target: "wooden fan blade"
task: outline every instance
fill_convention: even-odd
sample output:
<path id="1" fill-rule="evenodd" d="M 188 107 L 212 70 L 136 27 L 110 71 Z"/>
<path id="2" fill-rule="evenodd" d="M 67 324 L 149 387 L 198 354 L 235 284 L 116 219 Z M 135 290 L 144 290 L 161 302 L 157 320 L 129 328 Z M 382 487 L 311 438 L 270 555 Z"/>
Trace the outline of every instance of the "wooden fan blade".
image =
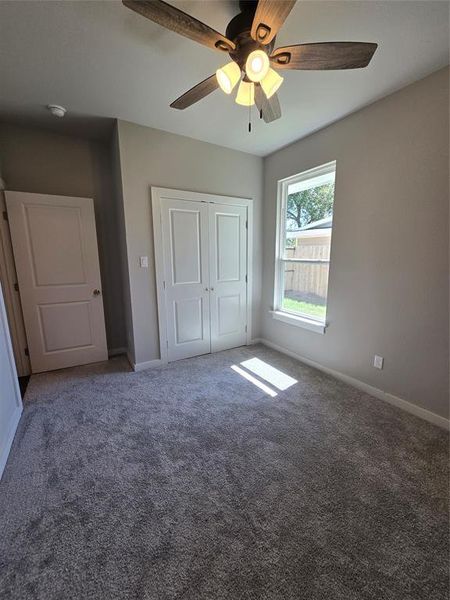
<path id="1" fill-rule="evenodd" d="M 276 35 L 284 23 L 297 0 L 259 0 L 252 24 L 251 33 L 251 37 L 256 41 L 265 45 L 270 43 Z"/>
<path id="2" fill-rule="evenodd" d="M 260 85 L 255 85 L 255 103 L 259 111 L 262 112 L 262 116 L 265 122 L 269 123 L 281 117 L 281 109 L 279 101 L 277 94 L 273 94 L 268 100 L 265 94 Z"/>
<path id="3" fill-rule="evenodd" d="M 161 0 L 122 0 L 124 5 L 137 13 L 166 28 L 211 48 L 229 52 L 228 51 L 235 49 L 235 44 L 229 40 L 224 36 L 195 18 L 167 3 Z"/>
<path id="4" fill-rule="evenodd" d="M 173 108 L 183 110 L 202 99 L 217 89 L 218 85 L 216 74 L 215 74 L 201 82 L 189 90 L 169 105 Z"/>
<path id="5" fill-rule="evenodd" d="M 276 68 L 281 69 L 316 70 L 351 69 L 367 67 L 377 47 L 377 43 L 351 42 L 324 42 L 322 43 L 312 43 L 295 45 L 276 49 L 270 57 L 271 64 Z"/>

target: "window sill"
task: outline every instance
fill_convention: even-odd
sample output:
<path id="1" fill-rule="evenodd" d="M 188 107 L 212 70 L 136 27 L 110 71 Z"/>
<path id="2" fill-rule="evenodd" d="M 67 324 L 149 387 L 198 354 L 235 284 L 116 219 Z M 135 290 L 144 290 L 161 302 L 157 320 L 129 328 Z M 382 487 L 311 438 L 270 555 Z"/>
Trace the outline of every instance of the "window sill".
<path id="1" fill-rule="evenodd" d="M 282 322 L 299 327 L 321 334 L 325 334 L 326 328 L 326 324 L 303 317 L 298 316 L 282 311 L 274 310 L 270 312 L 273 318 Z"/>

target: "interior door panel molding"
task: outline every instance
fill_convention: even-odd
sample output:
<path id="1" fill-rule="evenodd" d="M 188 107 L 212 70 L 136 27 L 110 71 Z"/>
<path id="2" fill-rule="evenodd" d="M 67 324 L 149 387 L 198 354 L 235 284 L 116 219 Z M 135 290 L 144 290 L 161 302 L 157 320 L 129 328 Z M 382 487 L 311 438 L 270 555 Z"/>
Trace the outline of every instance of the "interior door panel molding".
<path id="1" fill-rule="evenodd" d="M 233 333 L 237 333 L 238 329 L 238 319 L 232 318 L 226 319 L 226 311 L 227 309 L 226 304 L 231 305 L 233 302 L 233 300 L 237 300 L 238 310 L 241 311 L 240 294 L 229 294 L 217 298 L 218 327 L 218 335 L 228 335 Z"/>
<path id="2" fill-rule="evenodd" d="M 171 257 L 172 269 L 172 285 L 181 285 L 197 283 L 201 282 L 200 276 L 201 272 L 201 249 L 199 243 L 201 233 L 200 216 L 199 211 L 180 209 L 175 210 L 169 207 L 170 237 L 170 245 L 172 249 Z M 182 213 L 192 215 L 195 217 L 195 223 L 197 236 L 195 240 L 193 238 L 190 242 L 195 241 L 197 248 L 197 258 L 196 271 L 197 277 L 189 280 L 180 281 L 177 277 L 177 264 L 176 260 L 178 254 L 176 240 L 175 219 Z M 188 230 L 185 226 L 181 231 L 185 237 Z M 189 240 L 184 240 L 187 241 L 189 244 Z"/>
<path id="3" fill-rule="evenodd" d="M 74 207 L 57 204 L 52 205 L 44 204 L 34 204 L 30 206 L 23 205 L 22 208 L 27 241 L 29 253 L 31 260 L 33 283 L 35 287 L 40 287 L 57 286 L 62 284 L 67 285 L 82 285 L 87 283 L 87 278 L 84 266 L 87 260 L 87 256 L 82 229 L 81 214 L 81 209 L 78 207 Z M 38 210 L 50 212 L 55 211 L 70 213 L 75 213 L 77 220 L 77 232 L 78 236 L 77 245 L 79 250 L 79 254 L 82 259 L 78 262 L 77 267 L 81 276 L 77 278 L 73 277 L 68 281 L 62 281 L 61 279 L 57 282 L 43 280 L 39 275 L 39 265 L 36 264 L 35 257 L 38 250 L 37 246 L 37 240 L 33 238 L 31 222 L 30 221 L 35 212 L 35 218 Z M 37 230 L 38 234 L 42 231 L 45 237 L 45 229 L 48 223 L 42 222 L 36 224 L 35 230 Z M 75 241 L 72 237 L 71 241 L 62 235 L 60 240 L 63 245 L 67 245 Z M 60 256 L 63 257 L 66 249 L 62 246 Z M 44 266 L 48 263 L 44 256 L 42 261 Z M 69 275 L 66 268 L 63 274 Z M 57 274 L 62 275 L 59 271 Z M 42 250 L 42 245 L 39 250 Z"/>
<path id="4" fill-rule="evenodd" d="M 202 316 L 203 314 L 203 298 L 188 298 L 181 301 L 174 302 L 175 322 L 176 331 L 175 344 L 180 345 L 200 340 L 204 325 Z M 198 335 L 195 337 L 191 337 L 183 334 L 182 322 L 180 316 L 181 310 L 183 303 L 185 308 L 188 303 L 198 314 Z"/>
<path id="5" fill-rule="evenodd" d="M 238 234 L 238 244 L 233 249 L 234 254 L 236 271 L 234 276 L 223 277 L 221 271 L 219 257 L 219 252 L 217 252 L 215 259 L 216 271 L 216 275 L 217 281 L 224 282 L 239 281 L 241 278 L 239 257 L 240 255 L 240 238 Z M 229 221 L 233 219 L 237 222 L 237 233 L 242 225 L 241 221 L 241 217 L 238 213 L 234 214 L 218 212 L 215 212 L 215 233 L 217 241 L 217 246 L 220 250 L 222 236 L 223 237 L 226 233 L 221 231 L 219 221 L 222 219 Z"/>
<path id="6" fill-rule="evenodd" d="M 164 228 L 163 202 L 186 202 L 186 209 L 179 205 L 180 209 L 193 212 L 188 203 L 198 203 L 200 215 L 202 205 L 206 207 L 208 215 L 208 249 L 211 236 L 217 239 L 217 225 L 218 217 L 236 217 L 238 224 L 236 231 L 240 232 L 236 237 L 239 245 L 244 240 L 246 250 L 244 264 L 237 260 L 238 273 L 236 279 L 229 274 L 223 272 L 224 278 L 220 280 L 216 256 L 203 256 L 200 247 L 199 256 L 199 274 L 203 268 L 202 261 L 210 262 L 209 269 L 211 283 L 205 284 L 203 292 L 207 292 L 210 306 L 217 314 L 218 338 L 214 344 L 211 336 L 209 351 L 220 351 L 220 338 L 223 337 L 223 343 L 231 343 L 225 341 L 227 335 L 236 335 L 237 328 L 231 328 L 231 310 L 237 311 L 242 318 L 241 327 L 244 336 L 243 341 L 235 345 L 252 344 L 252 283 L 253 213 L 253 202 L 251 198 L 229 196 L 157 187 L 151 187 L 151 194 L 154 242 L 160 351 L 160 359 L 163 364 L 175 359 L 169 356 L 169 341 L 171 333 L 168 326 L 168 311 L 175 311 L 175 307 L 167 304 L 167 287 L 175 283 L 167 280 L 167 266 L 164 259 L 164 240 L 163 232 Z M 214 280 L 220 285 L 241 285 L 240 291 L 225 293 L 224 297 L 235 298 L 233 306 L 225 306 L 224 300 L 220 301 Z M 214 231 L 212 234 L 209 222 L 210 214 L 214 216 Z M 244 303 L 241 302 L 242 285 L 245 281 Z M 172 239 L 174 234 L 171 226 L 167 232 Z M 202 217 L 198 217 L 200 230 L 202 226 Z M 224 308 L 222 315 L 219 309 L 220 303 Z M 232 213 L 228 212 L 233 206 L 237 208 Z M 223 335 L 218 329 L 224 326 Z M 236 257 L 240 256 L 239 246 Z M 228 326 L 226 324 L 228 310 Z M 208 319 L 213 318 L 208 313 Z M 206 318 L 202 312 L 202 319 Z M 177 284 L 181 287 L 185 284 Z"/>

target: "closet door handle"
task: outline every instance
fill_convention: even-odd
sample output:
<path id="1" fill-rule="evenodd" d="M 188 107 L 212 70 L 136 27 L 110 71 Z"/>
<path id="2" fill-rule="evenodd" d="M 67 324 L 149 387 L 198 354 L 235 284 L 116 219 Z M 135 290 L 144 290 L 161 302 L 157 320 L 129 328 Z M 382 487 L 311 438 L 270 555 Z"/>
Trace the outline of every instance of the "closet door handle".
<path id="1" fill-rule="evenodd" d="M 206 287 L 205 290 L 206 292 L 210 290 Z"/>
<path id="2" fill-rule="evenodd" d="M 210 290 L 213 291 L 214 291 L 214 287 L 211 287 Z"/>

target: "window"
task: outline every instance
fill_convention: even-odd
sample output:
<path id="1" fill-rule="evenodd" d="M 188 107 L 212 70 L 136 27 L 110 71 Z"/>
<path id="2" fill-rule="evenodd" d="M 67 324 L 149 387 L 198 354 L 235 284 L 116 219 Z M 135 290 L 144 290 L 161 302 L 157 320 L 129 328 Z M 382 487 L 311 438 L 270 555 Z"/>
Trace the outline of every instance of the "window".
<path id="1" fill-rule="evenodd" d="M 336 162 L 332 162 L 281 181 L 278 186 L 278 216 L 277 249 L 275 271 L 274 318 L 323 333 L 325 329 L 332 226 Z"/>

